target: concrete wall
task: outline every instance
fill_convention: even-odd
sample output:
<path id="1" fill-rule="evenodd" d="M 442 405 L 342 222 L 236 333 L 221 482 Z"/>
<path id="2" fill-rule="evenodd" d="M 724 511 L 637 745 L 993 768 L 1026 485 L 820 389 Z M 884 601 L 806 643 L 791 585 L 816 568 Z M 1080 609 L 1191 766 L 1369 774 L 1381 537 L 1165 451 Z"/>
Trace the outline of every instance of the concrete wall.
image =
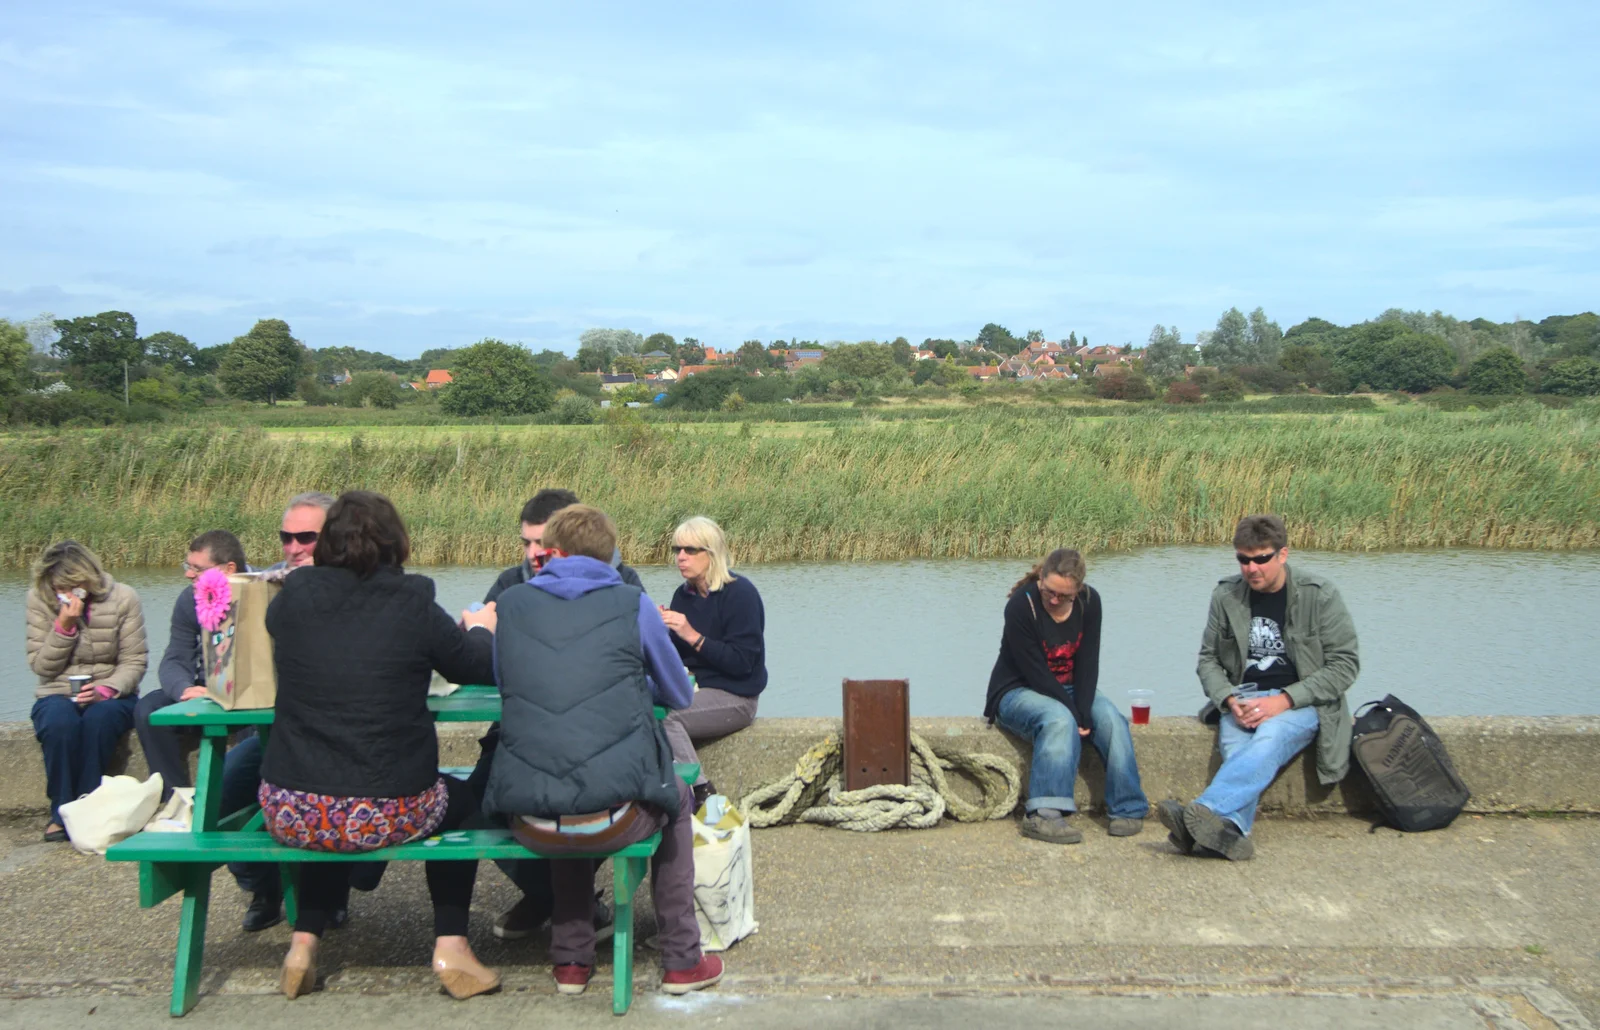
<path id="1" fill-rule="evenodd" d="M 1474 793 L 1470 812 L 1600 812 L 1600 717 L 1578 717 L 1454 717 L 1429 720 L 1444 740 L 1456 767 Z M 706 746 L 700 753 L 708 774 L 722 792 L 738 798 L 756 786 L 790 774 L 797 757 L 826 734 L 840 732 L 839 719 L 760 718 L 752 728 Z M 1134 732 L 1143 783 L 1150 799 L 1191 799 L 1201 791 L 1219 763 L 1213 747 L 1214 732 L 1190 718 L 1160 718 Z M 1336 788 L 1317 784 L 1312 748 L 1284 770 L 1262 800 L 1265 812 L 1371 812 L 1371 790 L 1357 770 Z M 42 762 L 29 724 L 0 723 L 0 815 L 43 815 L 46 807 Z M 1016 760 L 1026 781 L 1028 748 L 1018 740 L 973 718 L 914 719 L 913 730 L 929 740 L 969 753 L 994 753 Z M 440 725 L 442 765 L 472 765 L 477 757 L 476 739 L 484 727 L 470 724 Z M 1102 807 L 1103 789 L 1099 757 L 1087 748 L 1078 795 L 1081 806 Z M 135 775 L 146 775 L 142 756 L 132 739 L 121 763 Z"/>

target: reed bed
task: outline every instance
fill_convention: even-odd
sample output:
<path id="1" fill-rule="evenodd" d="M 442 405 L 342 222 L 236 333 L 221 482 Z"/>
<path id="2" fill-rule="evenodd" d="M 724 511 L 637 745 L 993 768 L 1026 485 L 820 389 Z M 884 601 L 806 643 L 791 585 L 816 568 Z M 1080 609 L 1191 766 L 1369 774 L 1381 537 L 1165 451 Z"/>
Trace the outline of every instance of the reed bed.
<path id="1" fill-rule="evenodd" d="M 708 513 L 728 528 L 739 562 L 1033 556 L 1063 544 L 1097 550 L 1180 543 L 1224 544 L 1241 513 L 1275 510 L 1288 520 L 1295 545 L 1336 550 L 1465 546 L 1556 550 L 1600 547 L 1600 427 L 1590 410 L 1550 411 L 1529 407 L 1456 415 L 1408 408 L 1380 415 L 1177 414 L 1093 420 L 997 413 L 938 421 L 818 426 L 796 436 L 642 425 L 574 427 L 558 432 L 387 433 L 315 439 L 279 439 L 258 429 L 77 432 L 0 440 L 0 564 L 24 567 L 50 539 L 83 539 L 114 565 L 175 564 L 193 533 L 217 526 L 240 532 L 253 562 L 277 558 L 276 526 L 285 499 L 301 490 L 377 489 L 391 497 L 409 521 L 415 564 L 502 564 L 516 559 L 519 505 L 540 486 L 567 486 L 614 515 L 629 561 L 663 562 L 671 528 L 687 514 Z"/>

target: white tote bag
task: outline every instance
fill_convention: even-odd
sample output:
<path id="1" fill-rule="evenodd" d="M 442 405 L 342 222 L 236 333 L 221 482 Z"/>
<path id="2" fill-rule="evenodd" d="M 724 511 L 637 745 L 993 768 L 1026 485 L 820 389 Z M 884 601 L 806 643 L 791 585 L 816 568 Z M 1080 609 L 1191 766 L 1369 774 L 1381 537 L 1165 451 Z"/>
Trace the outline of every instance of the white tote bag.
<path id="1" fill-rule="evenodd" d="M 693 818 L 695 879 L 694 890 L 695 915 L 701 931 L 701 947 L 707 951 L 723 951 L 739 940 L 757 931 L 758 925 L 753 913 L 753 869 L 749 827 L 738 811 L 722 797 L 721 803 L 727 807 L 720 812 L 713 798 Z M 701 821 L 707 807 L 719 817 L 713 825 Z"/>
<path id="2" fill-rule="evenodd" d="M 143 782 L 128 775 L 103 776 L 100 786 L 90 793 L 60 807 L 62 822 L 72 844 L 83 853 L 105 854 L 107 847 L 141 830 L 158 808 L 163 787 L 162 775 L 155 773 Z"/>

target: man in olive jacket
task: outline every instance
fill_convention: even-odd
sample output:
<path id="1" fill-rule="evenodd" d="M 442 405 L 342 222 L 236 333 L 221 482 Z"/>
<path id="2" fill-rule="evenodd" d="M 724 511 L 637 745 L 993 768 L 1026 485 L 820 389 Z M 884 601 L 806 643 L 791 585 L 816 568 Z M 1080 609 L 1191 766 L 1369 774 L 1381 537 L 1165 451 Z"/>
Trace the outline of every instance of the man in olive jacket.
<path id="1" fill-rule="evenodd" d="M 1359 672 L 1358 642 L 1353 622 L 1334 583 L 1309 571 L 1289 568 L 1286 530 L 1282 519 L 1272 515 L 1251 515 L 1240 521 L 1233 539 L 1241 574 L 1222 579 L 1212 594 L 1196 672 L 1220 719 L 1217 738 L 1224 762 L 1205 792 L 1188 806 L 1165 800 L 1156 810 L 1174 845 L 1189 855 L 1203 849 L 1236 861 L 1252 858 L 1255 847 L 1249 836 L 1259 798 L 1281 769 L 1316 738 L 1318 778 L 1325 786 L 1340 782 L 1348 770 L 1353 722 L 1344 696 Z"/>

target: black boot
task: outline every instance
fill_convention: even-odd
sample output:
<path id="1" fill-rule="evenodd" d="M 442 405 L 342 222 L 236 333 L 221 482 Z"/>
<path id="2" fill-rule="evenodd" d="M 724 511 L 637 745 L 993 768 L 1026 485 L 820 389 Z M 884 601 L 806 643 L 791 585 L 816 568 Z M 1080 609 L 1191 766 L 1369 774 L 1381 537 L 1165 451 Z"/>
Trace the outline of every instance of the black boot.
<path id="1" fill-rule="evenodd" d="M 256 893 L 253 897 L 242 922 L 242 929 L 246 932 L 258 932 L 278 924 L 283 920 L 281 894 L 275 893 Z"/>

